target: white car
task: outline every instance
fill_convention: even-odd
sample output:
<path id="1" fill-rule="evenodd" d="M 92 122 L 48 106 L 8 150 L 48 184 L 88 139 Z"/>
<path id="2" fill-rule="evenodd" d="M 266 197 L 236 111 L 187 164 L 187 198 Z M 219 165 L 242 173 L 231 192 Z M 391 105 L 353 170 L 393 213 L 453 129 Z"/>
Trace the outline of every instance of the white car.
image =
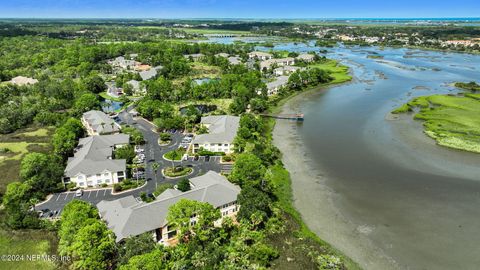
<path id="1" fill-rule="evenodd" d="M 75 193 L 75 197 L 81 197 L 83 194 L 83 190 L 81 189 L 77 190 Z"/>

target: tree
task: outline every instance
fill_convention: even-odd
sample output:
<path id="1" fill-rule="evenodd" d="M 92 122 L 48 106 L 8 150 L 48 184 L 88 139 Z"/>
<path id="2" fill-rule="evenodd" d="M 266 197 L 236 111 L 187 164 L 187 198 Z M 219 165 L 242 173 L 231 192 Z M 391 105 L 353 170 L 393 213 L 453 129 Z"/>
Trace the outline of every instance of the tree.
<path id="1" fill-rule="evenodd" d="M 170 224 L 178 226 L 179 236 L 179 242 L 186 242 L 193 234 L 199 241 L 208 241 L 214 226 L 214 221 L 218 220 L 221 216 L 220 211 L 208 203 L 201 202 L 184 199 L 182 199 L 170 207 L 167 216 L 167 220 Z"/>
<path id="2" fill-rule="evenodd" d="M 115 234 L 107 228 L 104 222 L 97 219 L 93 219 L 93 222 L 79 229 L 79 230 L 75 235 L 71 248 L 74 262 L 73 265 L 76 269 L 112 269 L 116 251 L 115 244 Z"/>
<path id="3" fill-rule="evenodd" d="M 32 188 L 32 192 L 38 192 L 40 197 L 53 191 L 57 190 L 58 185 L 63 175 L 63 165 L 61 162 L 60 158 L 54 155 L 49 155 L 41 153 L 28 153 L 23 159 L 21 163 L 20 174 L 21 180 L 28 182 Z"/>
<path id="4" fill-rule="evenodd" d="M 153 238 L 151 233 L 147 232 L 140 235 L 127 238 L 118 248 L 119 254 L 119 265 L 123 265 L 127 264 L 130 259 L 135 256 L 140 255 L 151 252 L 155 247 L 156 243 Z"/>
<path id="5" fill-rule="evenodd" d="M 100 103 L 96 95 L 91 93 L 86 93 L 82 95 L 76 100 L 76 101 L 73 107 L 73 108 L 77 115 L 79 115 L 90 110 L 99 109 L 100 107 Z"/>
<path id="6" fill-rule="evenodd" d="M 127 264 L 120 266 L 119 270 L 160 270 L 169 269 L 164 262 L 167 253 L 160 249 L 156 249 L 151 252 L 137 255 L 133 257 L 129 260 Z"/>
<path id="7" fill-rule="evenodd" d="M 259 214 L 264 221 L 271 215 L 270 203 L 271 205 L 272 201 L 266 193 L 251 186 L 243 187 L 237 199 L 239 205 L 241 205 L 240 209 L 238 213 L 238 218 L 247 220 L 251 221 L 252 217 L 255 213 Z"/>
<path id="8" fill-rule="evenodd" d="M 40 224 L 37 217 L 35 212 L 30 211 L 31 186 L 27 183 L 13 182 L 8 185 L 6 191 L 3 197 L 3 203 L 7 216 L 5 221 L 8 226 L 15 229 L 28 228 L 38 228 Z"/>
<path id="9" fill-rule="evenodd" d="M 251 153 L 243 153 L 237 156 L 236 161 L 230 176 L 231 181 L 238 184 L 242 187 L 250 185 L 260 186 L 264 175 L 266 170 L 260 159 L 255 155 Z"/>
<path id="10" fill-rule="evenodd" d="M 61 214 L 61 221 L 60 226 L 58 231 L 59 239 L 59 245 L 58 250 L 61 255 L 72 255 L 72 246 L 74 242 L 75 237 L 79 230 L 85 226 L 94 222 L 98 217 L 98 211 L 87 202 L 77 200 L 73 200 L 66 205 L 63 210 Z"/>
<path id="11" fill-rule="evenodd" d="M 186 178 L 182 178 L 184 179 L 181 179 L 177 186 L 177 189 L 183 192 L 185 192 L 191 189 L 190 185 L 190 181 Z"/>
<path id="12" fill-rule="evenodd" d="M 158 162 L 154 162 L 152 165 L 152 168 L 154 171 L 155 185 L 157 189 L 157 183 L 158 185 L 157 179 L 157 175 L 159 167 L 160 169 L 160 164 Z"/>
<path id="13" fill-rule="evenodd" d="M 136 156 L 134 149 L 132 145 L 127 145 L 116 149 L 115 152 L 115 158 L 118 159 L 125 159 L 127 163 L 127 164 L 131 164 L 133 160 Z"/>
<path id="14" fill-rule="evenodd" d="M 83 126 L 80 121 L 74 118 L 71 118 L 66 121 L 66 123 L 56 130 L 53 136 L 52 143 L 54 148 L 54 152 L 64 158 L 68 156 L 73 153 L 73 150 L 76 146 L 78 138 L 82 137 L 84 133 Z"/>
<path id="15" fill-rule="evenodd" d="M 106 90 L 108 88 L 107 87 L 104 80 L 99 76 L 97 75 L 91 75 L 83 80 L 83 86 L 86 91 L 89 91 L 97 94 L 102 92 Z"/>

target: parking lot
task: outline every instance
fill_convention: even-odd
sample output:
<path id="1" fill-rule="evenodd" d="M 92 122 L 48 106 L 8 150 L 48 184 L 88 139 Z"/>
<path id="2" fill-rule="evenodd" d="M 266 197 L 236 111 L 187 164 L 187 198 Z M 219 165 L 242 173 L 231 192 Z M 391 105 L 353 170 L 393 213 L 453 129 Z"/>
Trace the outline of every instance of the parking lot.
<path id="1" fill-rule="evenodd" d="M 164 154 L 177 148 L 185 146 L 191 142 L 192 136 L 183 133 L 179 130 L 171 130 L 167 132 L 171 134 L 171 144 L 164 146 L 158 145 L 159 134 L 155 131 L 155 127 L 149 122 L 141 118 L 134 120 L 128 113 L 124 112 L 118 115 L 122 122 L 132 125 L 143 133 L 146 143 L 143 147 L 136 147 L 136 164 L 140 165 L 145 168 L 133 170 L 132 180 L 146 178 L 146 184 L 138 189 L 126 191 L 121 193 L 113 194 L 111 188 L 88 190 L 84 190 L 82 196 L 76 197 L 74 192 L 66 192 L 53 194 L 49 200 L 36 205 L 36 211 L 43 211 L 46 217 L 55 218 L 59 216 L 63 208 L 66 204 L 74 199 L 82 200 L 95 205 L 103 200 L 113 200 L 132 195 L 139 200 L 140 193 L 152 194 L 159 185 L 165 183 L 170 183 L 175 184 L 181 179 L 169 179 L 162 176 L 161 173 L 162 169 L 168 166 L 172 166 L 172 161 L 165 160 L 163 157 Z M 231 169 L 231 165 L 220 163 L 222 157 L 218 156 L 209 157 L 201 156 L 196 158 L 192 157 L 179 161 L 173 161 L 174 165 L 178 165 L 189 166 L 193 168 L 193 173 L 188 177 L 194 177 L 211 170 L 218 172 L 229 172 Z M 154 162 L 160 164 L 155 178 Z"/>

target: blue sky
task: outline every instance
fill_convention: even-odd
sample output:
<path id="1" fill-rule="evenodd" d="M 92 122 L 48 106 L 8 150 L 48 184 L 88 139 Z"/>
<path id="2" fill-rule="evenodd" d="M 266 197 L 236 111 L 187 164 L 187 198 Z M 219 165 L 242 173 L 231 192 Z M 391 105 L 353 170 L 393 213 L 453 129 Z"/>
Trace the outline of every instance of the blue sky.
<path id="1" fill-rule="evenodd" d="M 416 18 L 427 17 L 431 18 L 438 17 L 480 17 L 480 0 L 459 0 L 455 1 L 439 0 L 376 0 L 366 1 L 344 0 L 319 0 L 313 1 L 299 0 L 150 0 L 0 0 L 0 17 L 7 18 L 17 17 L 28 18 L 177 18 L 359 18 Z"/>

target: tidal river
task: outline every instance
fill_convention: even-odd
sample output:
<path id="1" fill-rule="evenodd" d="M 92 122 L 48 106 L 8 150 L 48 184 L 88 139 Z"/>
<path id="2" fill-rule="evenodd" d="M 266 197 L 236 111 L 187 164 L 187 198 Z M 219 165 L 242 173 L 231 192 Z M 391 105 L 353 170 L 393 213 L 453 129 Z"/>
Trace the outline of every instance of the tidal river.
<path id="1" fill-rule="evenodd" d="M 328 57 L 337 59 L 350 67 L 354 78 L 351 83 L 301 94 L 292 99 L 282 108 L 283 112 L 303 112 L 306 120 L 302 124 L 281 120 L 277 121 L 274 133 L 275 143 L 284 154 L 284 163 L 291 174 L 295 205 L 310 228 L 322 238 L 355 260 L 365 269 L 480 269 L 480 155 L 448 149 L 438 146 L 422 132 L 421 122 L 412 120 L 412 116 L 406 116 L 394 121 L 388 119 L 388 112 L 415 96 L 459 92 L 450 84 L 456 81 L 480 80 L 480 56 L 405 49 L 383 49 L 371 47 L 363 48 L 331 48 Z M 275 48 L 299 51 L 318 50 L 312 46 L 292 44 L 283 44 Z"/>

